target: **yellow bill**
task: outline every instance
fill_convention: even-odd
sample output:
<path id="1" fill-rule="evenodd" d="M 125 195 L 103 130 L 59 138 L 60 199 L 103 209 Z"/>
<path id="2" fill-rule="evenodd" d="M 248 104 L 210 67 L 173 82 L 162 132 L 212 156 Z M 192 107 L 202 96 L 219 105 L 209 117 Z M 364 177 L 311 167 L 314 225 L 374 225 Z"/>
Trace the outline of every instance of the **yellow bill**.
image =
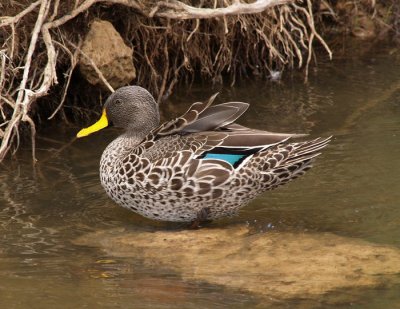
<path id="1" fill-rule="evenodd" d="M 103 109 L 102 115 L 100 119 L 95 123 L 89 127 L 85 128 L 81 130 L 77 133 L 77 137 L 79 138 L 87 136 L 108 126 L 108 120 L 107 118 L 105 109 Z"/>

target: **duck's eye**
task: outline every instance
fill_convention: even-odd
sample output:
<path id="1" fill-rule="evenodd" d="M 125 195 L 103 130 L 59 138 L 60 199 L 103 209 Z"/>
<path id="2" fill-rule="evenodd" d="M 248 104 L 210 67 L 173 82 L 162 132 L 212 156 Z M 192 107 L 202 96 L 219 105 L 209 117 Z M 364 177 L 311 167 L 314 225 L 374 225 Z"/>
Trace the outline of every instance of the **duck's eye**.
<path id="1" fill-rule="evenodd" d="M 116 99 L 114 102 L 115 104 L 120 105 L 122 102 L 122 100 L 120 99 Z"/>

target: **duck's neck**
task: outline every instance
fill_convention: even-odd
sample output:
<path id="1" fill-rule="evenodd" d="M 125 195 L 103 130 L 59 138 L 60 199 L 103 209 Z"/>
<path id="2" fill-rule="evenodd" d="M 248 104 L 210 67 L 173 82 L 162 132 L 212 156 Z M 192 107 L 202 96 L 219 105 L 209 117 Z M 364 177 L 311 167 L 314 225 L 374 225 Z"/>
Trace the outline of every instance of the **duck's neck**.
<path id="1" fill-rule="evenodd" d="M 102 155 L 101 162 L 112 162 L 112 166 L 119 166 L 122 160 L 134 150 L 140 143 L 144 139 L 134 136 L 129 136 L 126 134 L 122 134 L 115 139 L 107 146 Z"/>
<path id="2" fill-rule="evenodd" d="M 151 131 L 159 126 L 160 118 L 158 109 L 154 109 L 151 113 L 144 114 L 136 118 L 134 122 L 129 123 L 124 134 L 121 137 L 135 142 L 137 146 Z"/>
<path id="3" fill-rule="evenodd" d="M 122 134 L 117 138 L 120 142 L 123 145 L 129 150 L 131 150 L 140 144 L 144 139 L 147 135 L 148 134 L 134 134 L 134 132 L 130 131 L 129 131 Z"/>
<path id="4" fill-rule="evenodd" d="M 129 149 L 131 149 L 135 147 L 141 143 L 145 136 L 140 135 L 132 134 L 132 132 L 126 132 L 122 134 L 116 139 L 124 141 L 121 143 L 126 146 Z"/>

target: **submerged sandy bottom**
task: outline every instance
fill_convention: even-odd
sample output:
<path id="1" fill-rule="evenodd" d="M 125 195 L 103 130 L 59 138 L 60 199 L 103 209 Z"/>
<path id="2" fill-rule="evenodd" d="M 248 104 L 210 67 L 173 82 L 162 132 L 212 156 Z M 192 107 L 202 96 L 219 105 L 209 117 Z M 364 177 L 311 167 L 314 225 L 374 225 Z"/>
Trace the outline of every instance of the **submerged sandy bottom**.
<path id="1" fill-rule="evenodd" d="M 391 276 L 400 273 L 400 250 L 392 247 L 374 244 L 356 239 L 343 237 L 328 233 L 301 233 L 272 232 L 251 235 L 247 227 L 235 226 L 227 228 L 206 228 L 198 230 L 166 231 L 131 231 L 123 229 L 105 230 L 80 237 L 75 244 L 100 247 L 108 255 L 116 257 L 134 257 L 142 260 L 145 266 L 152 268 L 166 268 L 176 271 L 185 280 L 199 280 L 209 283 L 250 292 L 262 296 L 284 299 L 299 297 L 314 297 L 336 289 L 351 287 L 371 287 L 385 283 L 398 276 Z"/>

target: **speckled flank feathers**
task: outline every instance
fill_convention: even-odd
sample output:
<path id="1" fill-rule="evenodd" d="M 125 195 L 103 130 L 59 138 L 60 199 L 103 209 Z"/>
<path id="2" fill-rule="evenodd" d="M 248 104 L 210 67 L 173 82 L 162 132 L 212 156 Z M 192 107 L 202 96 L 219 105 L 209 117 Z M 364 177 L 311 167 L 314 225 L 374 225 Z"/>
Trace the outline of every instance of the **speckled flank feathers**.
<path id="1" fill-rule="evenodd" d="M 287 142 L 296 134 L 280 134 L 251 129 L 232 123 L 245 112 L 249 104 L 238 102 L 232 102 L 211 106 L 214 96 L 208 102 L 202 103 L 194 103 L 184 115 L 158 126 L 158 120 L 154 120 L 151 131 L 148 126 L 144 132 L 125 124 L 126 132 L 108 145 L 101 158 L 100 169 L 101 182 L 108 195 L 118 204 L 151 219 L 168 221 L 189 222 L 196 220 L 201 212 L 206 209 L 207 219 L 211 220 L 236 214 L 238 210 L 262 192 L 276 188 L 302 175 L 308 170 L 321 149 L 327 145 L 330 138 L 323 139 L 319 138 L 304 142 Z M 158 119 L 158 110 L 152 111 L 154 104 L 141 105 L 140 110 L 135 102 L 138 93 L 148 92 L 142 88 L 129 86 L 117 90 L 106 103 L 106 112 L 114 118 L 132 108 L 137 119 L 144 118 Z M 125 102 L 115 102 L 119 97 L 124 98 Z M 148 113 L 157 113 L 153 118 L 149 117 Z M 119 96 L 118 91 L 122 91 L 123 96 Z"/>

